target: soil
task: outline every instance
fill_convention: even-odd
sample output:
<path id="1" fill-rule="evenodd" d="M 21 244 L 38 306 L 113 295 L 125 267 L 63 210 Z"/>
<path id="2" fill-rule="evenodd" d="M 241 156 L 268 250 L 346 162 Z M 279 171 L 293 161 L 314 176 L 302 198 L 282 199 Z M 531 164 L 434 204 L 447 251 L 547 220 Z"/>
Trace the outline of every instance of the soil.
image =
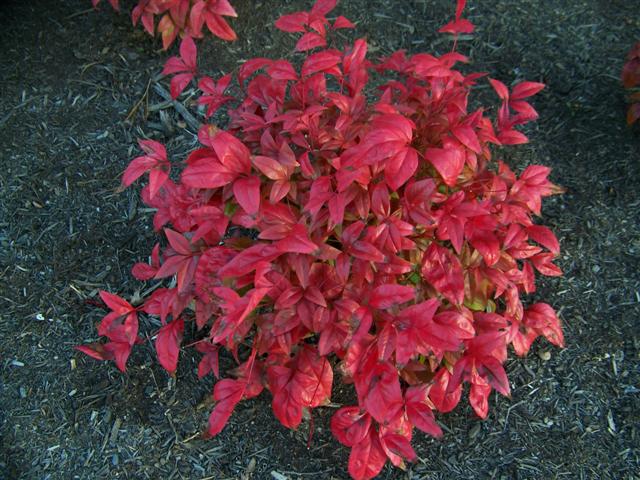
<path id="1" fill-rule="evenodd" d="M 101 288 L 134 298 L 145 286 L 130 277 L 129 267 L 146 256 L 154 242 L 150 213 L 138 201 L 137 188 L 118 193 L 119 176 L 136 152 L 135 138 L 145 135 L 166 142 L 171 158 L 183 158 L 196 138 L 173 108 L 156 109 L 163 101 L 151 87 L 167 54 L 124 15 L 113 14 L 105 1 L 97 13 L 87 0 L 13 0 L 0 5 L 0 307 L 0 477 L 10 479 L 271 479 L 292 478 L 345 479 L 348 452 L 332 438 L 328 429 L 331 407 L 315 410 L 312 441 L 308 447 L 308 423 L 295 433 L 284 428 L 272 416 L 268 394 L 240 404 L 226 429 L 215 439 L 203 440 L 213 379 L 198 381 L 195 370 L 199 358 L 187 348 L 175 380 L 158 367 L 150 341 L 133 352 L 127 374 L 75 352 L 72 346 L 94 340 L 102 311 L 90 303 Z M 478 31 L 459 48 L 473 59 L 471 67 L 509 83 L 525 79 L 545 82 L 549 87 L 533 101 L 541 119 L 526 130 L 532 143 L 500 153 L 517 171 L 534 162 L 553 167 L 552 179 L 568 192 L 544 203 L 544 220 L 559 236 L 563 251 L 559 262 L 566 276 L 543 282 L 532 300 L 546 300 L 558 309 L 564 322 L 567 347 L 561 351 L 539 340 L 527 358 L 509 360 L 507 368 L 513 391 L 512 399 L 492 395 L 489 419 L 480 421 L 466 404 L 438 419 L 446 434 L 438 441 L 419 434 L 413 443 L 420 458 L 403 472 L 386 466 L 380 479 L 559 478 L 640 479 L 640 195 L 640 133 L 625 125 L 625 100 L 619 77 L 626 52 L 640 37 L 640 3 L 636 0 L 471 0 L 467 13 Z M 434 32 L 453 15 L 453 0 L 344 0 L 337 11 L 358 23 L 358 35 L 367 35 L 374 57 L 399 48 L 443 54 L 451 44 Z M 271 26 L 279 13 L 304 9 L 310 2 L 299 0 L 234 0 L 240 18 L 232 22 L 240 39 L 231 45 L 212 38 L 198 44 L 209 73 L 234 70 L 242 58 L 288 55 L 294 41 Z M 346 390 L 336 386 L 335 403 L 347 398 Z M 146 319 L 141 331 L 152 332 L 155 327 Z M 477 91 L 494 101 L 489 87 Z"/>

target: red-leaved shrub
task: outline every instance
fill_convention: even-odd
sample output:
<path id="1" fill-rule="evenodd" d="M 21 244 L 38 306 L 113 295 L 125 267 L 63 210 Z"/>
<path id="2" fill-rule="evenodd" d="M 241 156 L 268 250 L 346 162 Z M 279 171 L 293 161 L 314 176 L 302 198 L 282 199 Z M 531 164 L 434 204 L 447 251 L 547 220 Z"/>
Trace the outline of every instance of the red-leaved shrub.
<path id="1" fill-rule="evenodd" d="M 482 108 L 469 112 L 468 94 L 483 74 L 464 74 L 453 67 L 468 60 L 455 51 L 439 56 L 396 52 L 376 63 L 366 59 L 367 43 L 363 38 L 343 48 L 326 48 L 332 30 L 354 27 L 347 19 L 326 20 L 336 0 L 318 0 L 310 11 L 284 15 L 275 24 L 280 30 L 302 33 L 295 50 L 305 52 L 299 67 L 283 59 L 256 58 L 243 63 L 237 75 L 238 96 L 226 94 L 233 76 L 199 78 L 200 100 L 209 118 L 225 103 L 234 101 L 226 130 L 207 123 L 199 132 L 200 147 L 189 154 L 177 184 L 169 178 L 170 165 L 164 145 L 151 140 L 139 141 L 144 155 L 133 160 L 122 177 L 126 187 L 148 171 L 149 183 L 142 191 L 143 202 L 157 210 L 153 223 L 169 244 L 153 248 L 150 264 L 136 263 L 132 275 L 141 280 L 176 278 L 169 288 L 158 288 L 138 307 L 107 291 L 99 294 L 111 311 L 101 322 L 98 331 L 110 341 L 77 348 L 97 359 L 113 359 L 122 371 L 138 335 L 138 314 L 158 316 L 163 324 L 155 339 L 159 362 L 170 374 L 176 371 L 185 324 L 200 332 L 195 348 L 203 354 L 197 374 L 219 376 L 218 351 L 228 349 L 239 365 L 215 384 L 208 433 L 220 433 L 239 401 L 257 396 L 265 387 L 272 393 L 274 414 L 286 427 L 297 428 L 305 413 L 330 401 L 334 375 L 356 388 L 357 404 L 338 409 L 331 419 L 332 434 L 351 451 L 348 469 L 353 479 L 373 478 L 388 460 L 400 467 L 417 457 L 410 443 L 414 427 L 437 437 L 442 434 L 432 411 L 449 412 L 460 402 L 465 382 L 469 387 L 469 402 L 479 416 L 485 418 L 492 389 L 508 397 L 511 389 L 503 365 L 510 344 L 517 355 L 525 355 L 538 335 L 561 347 L 564 338 L 556 312 L 544 302 L 524 307 L 520 296 L 535 291 L 535 271 L 553 277 L 562 273 L 551 261 L 559 254 L 559 243 L 549 228 L 534 223 L 531 217 L 540 215 L 541 198 L 562 191 L 548 180 L 549 167 L 530 165 L 518 176 L 504 162 L 492 160 L 492 145 L 524 144 L 528 137 L 514 128 L 538 117 L 527 99 L 542 89 L 543 84 L 523 81 L 510 89 L 498 80 L 488 79 L 501 102 L 493 121 Z M 176 97 L 197 74 L 195 43 L 186 37 L 179 56 L 168 61 L 164 72 L 173 74 L 172 93 Z M 455 35 L 473 30 L 473 24 L 461 17 L 465 1 L 459 0 L 455 19 L 441 30 Z M 386 79 L 376 94 L 367 88 L 370 73 Z"/>
<path id="2" fill-rule="evenodd" d="M 156 33 L 155 16 L 162 16 L 157 26 L 157 31 L 162 37 L 163 49 L 167 49 L 180 34 L 199 38 L 203 37 L 203 29 L 205 25 L 212 34 L 224 40 L 231 41 L 236 40 L 236 34 L 223 17 L 238 17 L 229 0 L 139 0 L 132 12 L 132 19 L 134 26 L 141 22 L 145 30 L 152 36 Z M 119 11 L 119 0 L 108 0 L 115 10 Z M 97 7 L 101 0 L 91 0 L 94 7 Z"/>
<path id="3" fill-rule="evenodd" d="M 640 42 L 637 42 L 627 55 L 627 60 L 622 71 L 622 81 L 625 88 L 630 90 L 629 95 L 630 105 L 627 114 L 627 124 L 631 125 L 640 118 Z"/>

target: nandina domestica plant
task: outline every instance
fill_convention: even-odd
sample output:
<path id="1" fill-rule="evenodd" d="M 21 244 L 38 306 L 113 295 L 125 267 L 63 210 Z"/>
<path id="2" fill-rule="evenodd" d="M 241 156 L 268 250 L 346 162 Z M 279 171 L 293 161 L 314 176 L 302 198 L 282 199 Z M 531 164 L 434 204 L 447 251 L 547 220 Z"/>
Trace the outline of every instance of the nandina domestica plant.
<path id="1" fill-rule="evenodd" d="M 640 118 L 640 42 L 637 42 L 627 55 L 627 60 L 622 71 L 622 81 L 625 88 L 629 90 L 629 97 L 630 105 L 627 114 L 627 124 L 631 125 Z"/>
<path id="2" fill-rule="evenodd" d="M 551 261 L 559 254 L 559 242 L 549 228 L 532 222 L 541 212 L 541 198 L 562 191 L 548 180 L 549 167 L 529 165 L 519 176 L 492 155 L 492 146 L 527 143 L 527 137 L 515 128 L 538 117 L 527 99 L 541 90 L 543 84 L 523 81 L 510 88 L 498 80 L 488 79 L 501 102 L 493 122 L 483 107 L 469 112 L 468 96 L 483 74 L 462 74 L 455 66 L 468 60 L 455 50 L 440 56 L 397 52 L 375 63 L 366 58 L 367 42 L 362 38 L 343 48 L 327 48 L 335 29 L 354 27 L 346 18 L 326 19 L 336 0 L 318 0 L 310 11 L 284 15 L 275 24 L 280 30 L 302 33 L 295 50 L 304 52 L 299 68 L 285 59 L 252 58 L 237 73 L 238 97 L 226 93 L 233 76 L 199 77 L 200 102 L 209 118 L 223 105 L 233 101 L 226 130 L 206 123 L 197 134 L 201 147 L 190 153 L 177 183 L 168 176 L 172 167 L 163 144 L 150 140 L 139 141 L 144 155 L 133 160 L 122 176 L 125 187 L 148 172 L 150 182 L 141 190 L 144 203 L 157 210 L 153 222 L 168 244 L 154 246 L 150 263 L 136 263 L 131 273 L 140 280 L 176 278 L 172 286 L 157 289 L 138 307 L 111 293 L 99 293 L 109 310 L 97 330 L 110 341 L 77 347 L 96 359 L 111 360 L 123 371 L 134 343 L 138 343 L 138 314 L 158 316 L 163 324 L 154 340 L 160 364 L 174 374 L 186 325 L 201 333 L 194 347 L 203 354 L 198 370 L 199 377 L 212 373 L 217 379 L 208 432 L 216 436 L 224 427 L 238 403 L 269 389 L 274 413 L 285 427 L 297 428 L 306 414 L 330 401 L 334 375 L 355 388 L 357 403 L 336 410 L 330 427 L 337 440 L 351 449 L 348 471 L 355 480 L 373 478 L 389 459 L 397 467 L 417 457 L 410 443 L 414 427 L 434 436 L 443 435 L 432 411 L 449 412 L 461 401 L 464 383 L 469 385 L 468 400 L 479 417 L 486 418 L 491 390 L 510 396 L 509 382 L 503 366 L 509 345 L 522 357 L 539 335 L 563 347 L 560 319 L 546 302 L 525 306 L 520 296 L 535 292 L 535 271 L 553 277 L 562 273 Z M 198 75 L 196 45 L 185 37 L 178 56 L 168 60 L 164 73 L 171 74 L 174 98 Z M 455 35 L 472 32 L 473 24 L 461 17 L 466 1 L 458 0 L 455 19 L 440 30 Z M 239 365 L 220 380 L 219 351 L 229 350 Z M 367 87 L 372 73 L 386 79 L 375 96 Z"/>
<path id="3" fill-rule="evenodd" d="M 236 34 L 223 17 L 238 17 L 229 0 L 139 0 L 132 12 L 132 19 L 134 26 L 141 22 L 145 30 L 152 36 L 156 33 L 155 16 L 162 16 L 157 26 L 157 31 L 162 37 L 163 49 L 167 49 L 179 35 L 186 35 L 198 38 L 203 37 L 203 29 L 205 25 L 212 34 L 224 40 L 231 41 L 238 39 Z M 119 0 L 108 0 L 115 10 L 119 11 Z M 93 7 L 97 7 L 101 0 L 92 0 Z"/>

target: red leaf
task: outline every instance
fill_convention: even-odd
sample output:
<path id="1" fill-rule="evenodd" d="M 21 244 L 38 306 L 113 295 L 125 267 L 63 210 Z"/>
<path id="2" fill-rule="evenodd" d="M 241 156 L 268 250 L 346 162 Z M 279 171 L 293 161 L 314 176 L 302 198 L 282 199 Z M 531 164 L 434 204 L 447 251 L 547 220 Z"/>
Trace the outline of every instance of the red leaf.
<path id="1" fill-rule="evenodd" d="M 126 363 L 129 356 L 131 352 L 132 346 L 129 342 L 111 342 L 104 345 L 104 348 L 110 357 L 114 359 L 117 367 L 120 371 L 125 372 L 126 370 Z"/>
<path id="2" fill-rule="evenodd" d="M 489 82 L 496 92 L 498 94 L 499 98 L 505 101 L 509 99 L 509 93 L 508 89 L 505 84 L 500 81 L 495 79 L 489 78 Z"/>
<path id="3" fill-rule="evenodd" d="M 541 83 L 524 81 L 518 84 L 512 89 L 511 96 L 511 100 L 520 100 L 532 96 L 536 94 L 540 91 L 545 88 L 545 84 Z"/>
<path id="4" fill-rule="evenodd" d="M 286 252 L 291 253 L 312 254 L 319 250 L 318 245 L 309 239 L 307 228 L 304 225 L 296 224 L 287 237 L 277 242 L 276 246 L 279 252 L 284 253 Z"/>
<path id="5" fill-rule="evenodd" d="M 387 458 L 385 453 L 380 444 L 377 434 L 374 429 L 370 428 L 367 437 L 359 443 L 353 446 L 350 453 L 348 468 L 349 473 L 354 480 L 368 480 L 377 476 L 386 462 Z"/>
<path id="6" fill-rule="evenodd" d="M 452 132 L 456 138 L 468 148 L 477 154 L 482 154 L 482 148 L 479 142 L 477 135 L 472 127 L 462 125 L 464 126 L 459 126 L 452 129 Z"/>
<path id="7" fill-rule="evenodd" d="M 216 378 L 219 378 L 219 366 L 218 353 L 219 347 L 207 341 L 196 343 L 196 349 L 204 355 L 198 366 L 198 377 L 201 378 L 205 376 L 210 372 L 212 372 Z"/>
<path id="8" fill-rule="evenodd" d="M 294 68 L 290 62 L 285 60 L 278 60 L 272 62 L 266 69 L 267 73 L 275 80 L 297 80 L 298 76 Z"/>
<path id="9" fill-rule="evenodd" d="M 171 96 L 174 100 L 178 98 L 182 92 L 191 81 L 194 77 L 193 73 L 180 73 L 171 78 L 170 85 L 170 90 Z"/>
<path id="10" fill-rule="evenodd" d="M 185 236 L 168 228 L 164 228 L 164 232 L 173 250 L 180 255 L 187 256 L 192 254 L 191 246 L 189 242 Z"/>
<path id="11" fill-rule="evenodd" d="M 456 185 L 458 177 L 461 174 L 464 167 L 465 156 L 460 149 L 456 148 L 443 149 L 439 148 L 428 148 L 425 152 L 425 157 L 436 169 L 447 185 L 452 186 Z"/>
<path id="12" fill-rule="evenodd" d="M 110 360 L 113 358 L 110 352 L 104 350 L 104 344 L 98 343 L 92 343 L 92 344 L 76 346 L 74 348 L 79 351 L 95 359 L 100 360 Z"/>
<path id="13" fill-rule="evenodd" d="M 371 416 L 356 406 L 351 406 L 341 408 L 335 412 L 331 419 L 331 430 L 333 434 L 339 442 L 348 447 L 352 447 L 358 444 L 365 439 L 369 431 L 371 423 Z"/>
<path id="14" fill-rule="evenodd" d="M 182 41 L 179 49 L 181 57 L 186 67 L 191 70 L 195 71 L 197 64 L 197 49 L 195 44 L 193 40 L 190 36 L 185 36 Z"/>
<path id="15" fill-rule="evenodd" d="M 317 33 L 313 32 L 307 32 L 299 39 L 295 46 L 295 50 L 301 52 L 307 51 L 315 48 L 322 47 L 326 47 L 326 42 L 325 38 Z"/>
<path id="16" fill-rule="evenodd" d="M 383 423 L 390 419 L 394 418 L 402 407 L 403 403 L 398 373 L 395 367 L 387 362 L 376 364 L 370 373 L 366 373 L 366 378 L 363 384 L 357 384 L 359 395 L 363 397 L 363 406 L 376 421 Z"/>
<path id="17" fill-rule="evenodd" d="M 122 179 L 122 184 L 126 187 L 130 186 L 131 184 L 146 172 L 150 170 L 157 164 L 156 160 L 150 157 L 146 156 L 141 156 L 143 157 L 138 157 L 131 161 L 124 173 Z"/>
<path id="18" fill-rule="evenodd" d="M 551 230 L 547 227 L 540 225 L 532 225 L 527 228 L 527 233 L 531 239 L 550 250 L 552 254 L 558 255 L 560 250 L 559 242 Z"/>
<path id="19" fill-rule="evenodd" d="M 290 14 L 284 15 L 277 19 L 275 23 L 276 28 L 289 33 L 298 32 L 305 32 L 305 26 L 308 22 L 309 17 L 307 12 L 297 12 Z"/>
<path id="20" fill-rule="evenodd" d="M 311 15 L 319 15 L 324 16 L 328 14 L 332 10 L 336 7 L 337 0 L 316 0 L 316 1 L 311 10 Z"/>
<path id="21" fill-rule="evenodd" d="M 491 386 L 487 385 L 476 384 L 472 384 L 470 389 L 469 398 L 469 402 L 476 414 L 480 417 L 484 419 L 488 416 L 488 398 L 491 391 Z"/>
<path id="22" fill-rule="evenodd" d="M 184 321 L 181 317 L 163 326 L 159 331 L 155 344 L 159 362 L 170 374 L 174 373 L 177 367 L 180 345 L 184 329 Z"/>
<path id="23" fill-rule="evenodd" d="M 335 29 L 346 29 L 355 28 L 355 25 L 349 20 L 343 16 L 338 16 L 334 22 L 333 27 Z"/>
<path id="24" fill-rule="evenodd" d="M 235 181 L 233 185 L 233 190 L 235 198 L 248 215 L 256 215 L 260 206 L 260 187 L 261 183 L 259 178 L 255 176 L 251 176 L 249 177 L 241 178 Z"/>
<path id="25" fill-rule="evenodd" d="M 370 299 L 370 305 L 375 308 L 380 309 L 387 309 L 393 306 L 413 300 L 415 296 L 415 291 L 413 287 L 403 285 L 389 284 L 385 284 L 375 288 Z"/>
<path id="26" fill-rule="evenodd" d="M 230 379 L 225 379 L 217 382 L 214 388 L 214 398 L 217 402 L 209 417 L 208 433 L 212 436 L 217 435 L 223 429 L 231 415 L 237 403 L 241 400 L 244 390 L 244 383 L 239 381 Z"/>
<path id="27" fill-rule="evenodd" d="M 464 279 L 462 267 L 458 258 L 449 250 L 433 242 L 426 251 L 424 257 L 421 271 L 424 278 L 432 285 L 448 300 L 452 303 L 459 305 L 463 303 L 464 299 Z"/>
<path id="28" fill-rule="evenodd" d="M 405 393 L 405 406 L 407 415 L 410 422 L 419 429 L 424 432 L 435 437 L 439 437 L 443 434 L 441 429 L 435 420 L 428 396 L 430 387 L 426 385 L 410 386 Z"/>
<path id="29" fill-rule="evenodd" d="M 135 308 L 130 305 L 127 301 L 116 295 L 102 290 L 100 290 L 99 294 L 101 298 L 108 307 L 114 312 L 119 315 L 125 315 L 135 311 Z"/>
<path id="30" fill-rule="evenodd" d="M 341 55 L 335 51 L 320 51 L 322 52 L 315 53 L 307 57 L 303 65 L 301 73 L 306 77 L 319 72 L 325 72 L 331 69 L 340 63 L 341 59 Z"/>

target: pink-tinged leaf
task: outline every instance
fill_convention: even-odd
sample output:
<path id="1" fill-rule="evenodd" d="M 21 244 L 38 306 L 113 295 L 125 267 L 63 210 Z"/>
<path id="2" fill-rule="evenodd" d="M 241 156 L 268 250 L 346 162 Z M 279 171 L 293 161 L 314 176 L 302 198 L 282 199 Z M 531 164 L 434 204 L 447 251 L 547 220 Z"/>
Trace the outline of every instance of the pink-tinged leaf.
<path id="1" fill-rule="evenodd" d="M 273 395 L 272 405 L 273 411 L 276 417 L 285 427 L 293 429 L 297 428 L 301 422 L 302 418 L 302 406 L 290 395 L 288 390 L 284 389 Z"/>
<path id="2" fill-rule="evenodd" d="M 319 249 L 318 245 L 309 239 L 307 228 L 304 225 L 296 224 L 287 237 L 277 242 L 276 246 L 279 252 L 285 253 L 291 253 L 312 254 Z"/>
<path id="3" fill-rule="evenodd" d="M 476 133 L 472 127 L 463 125 L 453 128 L 452 131 L 453 135 L 463 144 L 468 148 L 477 154 L 482 154 L 482 148 L 479 141 Z"/>
<path id="4" fill-rule="evenodd" d="M 223 429 L 231 415 L 237 403 L 241 400 L 244 389 L 244 384 L 240 381 L 229 379 L 225 379 L 217 382 L 214 388 L 214 398 L 217 403 L 210 415 L 209 420 L 208 431 L 209 435 L 214 436 L 218 434 Z"/>
<path id="5" fill-rule="evenodd" d="M 165 63 L 162 73 L 162 75 L 167 75 L 185 72 L 189 68 L 184 64 L 183 60 L 178 57 L 174 56 L 169 58 Z"/>
<path id="6" fill-rule="evenodd" d="M 349 20 L 346 17 L 342 16 L 338 16 L 334 22 L 333 26 L 331 27 L 334 29 L 350 29 L 355 28 L 355 25 Z"/>
<path id="7" fill-rule="evenodd" d="M 366 380 L 358 389 L 359 396 L 363 397 L 363 406 L 376 421 L 383 423 L 395 417 L 403 405 L 403 402 L 398 373 L 397 369 L 388 362 L 383 362 L 375 365 L 370 373 L 366 373 Z"/>
<path id="8" fill-rule="evenodd" d="M 259 178 L 255 176 L 248 177 L 242 178 L 236 180 L 233 185 L 233 190 L 235 198 L 248 215 L 254 215 L 258 212 L 260 205 L 260 187 L 261 183 Z"/>
<path id="9" fill-rule="evenodd" d="M 487 417 L 489 408 L 488 403 L 488 398 L 491 391 L 491 386 L 487 385 L 477 384 L 472 384 L 470 389 L 469 396 L 469 402 L 476 414 L 480 417 L 484 419 Z"/>
<path id="10" fill-rule="evenodd" d="M 122 184 L 126 187 L 130 186 L 131 184 L 146 172 L 152 169 L 157 164 L 157 160 L 148 156 L 142 156 L 136 158 L 130 162 L 123 175 L 122 180 Z"/>
<path id="11" fill-rule="evenodd" d="M 303 65 L 301 73 L 304 77 L 309 76 L 315 73 L 328 71 L 340 63 L 341 59 L 340 53 L 336 51 L 322 51 L 308 56 Z"/>
<path id="12" fill-rule="evenodd" d="M 296 44 L 295 49 L 296 51 L 303 52 L 317 48 L 326 46 L 326 39 L 322 36 L 317 33 L 313 32 L 307 32 L 300 38 Z"/>
<path id="13" fill-rule="evenodd" d="M 135 308 L 133 307 L 126 301 L 120 297 L 114 294 L 101 290 L 99 294 L 104 303 L 114 312 L 119 315 L 124 315 L 129 313 L 135 311 Z"/>
<path id="14" fill-rule="evenodd" d="M 222 278 L 239 277 L 255 270 L 261 261 L 269 262 L 281 254 L 269 245 L 259 243 L 248 248 L 242 251 L 218 270 L 218 275 Z"/>
<path id="15" fill-rule="evenodd" d="M 498 139 L 502 145 L 514 145 L 525 144 L 529 142 L 528 137 L 520 132 L 513 129 L 499 131 Z"/>
<path id="16" fill-rule="evenodd" d="M 556 255 L 552 253 L 541 253 L 531 257 L 529 259 L 535 268 L 542 274 L 548 276 L 562 276 L 562 270 L 554 264 L 552 262 Z"/>
<path id="17" fill-rule="evenodd" d="M 433 242 L 429 247 L 425 253 L 421 270 L 423 277 L 451 303 L 459 305 L 463 303 L 464 299 L 464 279 L 462 267 L 458 258 L 448 249 Z"/>
<path id="18" fill-rule="evenodd" d="M 194 77 L 193 73 L 180 73 L 171 78 L 170 85 L 170 90 L 171 96 L 174 100 L 178 98 L 182 92 L 184 90 Z"/>
<path id="19" fill-rule="evenodd" d="M 187 238 L 183 235 L 168 228 L 164 228 L 164 232 L 171 246 L 179 255 L 188 256 L 192 254 L 191 246 Z"/>
<path id="20" fill-rule="evenodd" d="M 277 80 L 297 80 L 298 76 L 294 68 L 290 62 L 285 60 L 278 60 L 272 62 L 266 69 L 267 73 L 272 79 Z"/>
<path id="21" fill-rule="evenodd" d="M 140 139 L 138 142 L 140 147 L 146 154 L 159 161 L 167 161 L 167 156 L 166 149 L 163 144 L 153 140 Z"/>
<path id="22" fill-rule="evenodd" d="M 339 442 L 348 447 L 352 447 L 364 440 L 368 433 L 371 425 L 371 419 L 370 415 L 363 411 L 357 406 L 351 406 L 347 407 L 343 407 L 336 411 L 332 417 L 330 426 L 333 434 Z"/>
<path id="23" fill-rule="evenodd" d="M 297 371 L 298 383 L 302 386 L 300 393 L 300 402 L 304 407 L 314 408 L 325 404 L 330 401 L 333 379 L 333 371 L 327 358 L 320 356 L 315 348 L 305 348 L 298 354 Z"/>
<path id="24" fill-rule="evenodd" d="M 451 375 L 446 368 L 440 368 L 433 380 L 433 384 L 429 392 L 429 397 L 436 407 L 438 411 L 445 413 L 453 410 L 460 400 L 462 392 L 462 385 L 450 386 Z"/>
<path id="25" fill-rule="evenodd" d="M 416 173 L 418 166 L 418 155 L 416 150 L 412 148 L 405 148 L 387 161 L 385 172 L 385 181 L 392 190 L 396 191 L 410 179 Z"/>
<path id="26" fill-rule="evenodd" d="M 105 350 L 115 362 L 117 367 L 120 371 L 125 372 L 126 370 L 126 363 L 131 352 L 132 344 L 125 342 L 111 342 L 104 345 Z"/>
<path id="27" fill-rule="evenodd" d="M 150 198 L 154 198 L 161 188 L 169 178 L 169 174 L 168 171 L 162 170 L 157 168 L 150 171 L 149 180 L 149 188 Z"/>
<path id="28" fill-rule="evenodd" d="M 530 97 L 536 94 L 545 88 L 545 84 L 536 82 L 531 82 L 525 81 L 518 84 L 512 89 L 511 96 L 511 100 L 519 100 Z"/>
<path id="29" fill-rule="evenodd" d="M 375 288 L 370 299 L 370 305 L 375 308 L 380 309 L 387 309 L 395 305 L 398 305 L 413 300 L 415 297 L 415 291 L 413 287 L 403 285 L 389 284 L 385 284 Z"/>
<path id="30" fill-rule="evenodd" d="M 311 10 L 311 15 L 316 15 L 325 16 L 336 7 L 337 0 L 316 0 Z"/>
<path id="31" fill-rule="evenodd" d="M 188 166 L 183 170 L 181 178 L 183 183 L 189 187 L 196 188 L 211 189 L 221 187 L 227 185 L 232 182 L 239 175 L 220 163 L 217 158 L 209 157 L 203 157 L 190 162 Z"/>
<path id="32" fill-rule="evenodd" d="M 242 64 L 239 70 L 238 77 L 241 86 L 252 74 L 270 64 L 274 61 L 264 58 L 255 58 L 249 60 Z"/>
<path id="33" fill-rule="evenodd" d="M 509 99 L 509 93 L 508 89 L 505 84 L 500 81 L 495 79 L 489 78 L 489 82 L 496 92 L 498 95 L 501 100 L 506 101 Z"/>
<path id="34" fill-rule="evenodd" d="M 145 263 L 136 263 L 132 269 L 132 274 L 137 280 L 145 281 L 149 280 L 155 276 L 157 272 L 157 268 Z"/>
<path id="35" fill-rule="evenodd" d="M 503 367 L 501 362 L 492 356 L 486 356 L 481 359 L 482 366 L 486 371 L 486 379 L 494 389 L 503 395 L 509 397 L 510 395 L 510 387 L 507 375 Z"/>
<path id="36" fill-rule="evenodd" d="M 536 303 L 524 311 L 524 324 L 529 328 L 534 329 L 553 344 L 559 347 L 564 347 L 564 338 L 560 321 L 556 313 L 552 307 L 545 303 Z"/>
<path id="37" fill-rule="evenodd" d="M 409 441 L 405 436 L 394 433 L 387 433 L 381 438 L 383 449 L 394 465 L 398 467 L 402 467 L 404 463 L 402 459 L 405 458 L 410 461 L 414 461 L 416 459 L 416 455 Z"/>
<path id="38" fill-rule="evenodd" d="M 451 148 L 447 149 L 437 148 L 430 148 L 425 151 L 425 157 L 436 169 L 448 186 L 452 186 L 456 185 L 458 177 L 461 174 L 464 167 L 465 157 L 463 152 L 458 148 Z"/>
<path id="39" fill-rule="evenodd" d="M 233 30 L 223 18 L 221 15 L 211 14 L 205 13 L 205 20 L 206 24 L 211 33 L 220 38 L 227 41 L 235 41 L 237 38 L 237 36 Z"/>
<path id="40" fill-rule="evenodd" d="M 170 374 L 174 374 L 177 367 L 178 357 L 184 329 L 184 321 L 181 317 L 163 326 L 158 332 L 155 344 L 159 362 Z"/>
<path id="41" fill-rule="evenodd" d="M 416 385 L 408 388 L 405 393 L 405 406 L 408 419 L 412 424 L 422 431 L 437 438 L 442 436 L 443 432 L 435 420 L 428 396 L 430 386 L 424 385 Z"/>
<path id="42" fill-rule="evenodd" d="M 456 20 L 459 20 L 466 5 L 466 0 L 457 0 L 455 16 Z"/>
<path id="43" fill-rule="evenodd" d="M 307 12 L 297 12 L 295 13 L 289 14 L 281 16 L 275 23 L 276 28 L 286 32 L 292 33 L 297 32 L 305 32 L 305 26 L 308 22 L 309 16 Z"/>
<path id="44" fill-rule="evenodd" d="M 112 358 L 111 353 L 104 350 L 104 345 L 100 343 L 92 343 L 92 344 L 76 346 L 74 348 L 79 351 L 97 360 L 111 360 Z"/>
<path id="45" fill-rule="evenodd" d="M 186 67 L 191 70 L 195 71 L 197 64 L 197 50 L 194 40 L 189 36 L 185 36 L 182 41 L 179 49 L 181 57 Z"/>
<path id="46" fill-rule="evenodd" d="M 219 378 L 219 359 L 218 355 L 219 347 L 207 341 L 196 343 L 196 349 L 204 355 L 198 366 L 198 377 L 201 378 L 205 376 L 210 372 L 212 372 L 216 378 Z"/>
<path id="47" fill-rule="evenodd" d="M 459 34 L 468 34 L 474 32 L 474 26 L 469 20 L 465 19 L 460 19 L 449 22 L 438 30 L 439 33 L 447 33 L 456 35 Z"/>
<path id="48" fill-rule="evenodd" d="M 527 233 L 529 237 L 539 244 L 547 248 L 552 254 L 558 255 L 560 251 L 559 243 L 556 237 L 551 230 L 547 227 L 540 225 L 533 225 L 527 228 Z"/>
<path id="49" fill-rule="evenodd" d="M 261 156 L 252 156 L 253 165 L 262 173 L 270 179 L 275 181 L 288 179 L 287 169 L 280 163 L 276 160 L 269 157 Z"/>
<path id="50" fill-rule="evenodd" d="M 370 480 L 377 476 L 382 469 L 387 459 L 386 455 L 380 444 L 377 433 L 371 428 L 368 433 L 366 438 L 352 447 L 349 458 L 348 471 L 351 476 L 354 480 Z"/>
<path id="51" fill-rule="evenodd" d="M 217 0 L 214 4 L 209 6 L 210 10 L 214 13 L 218 15 L 228 16 L 233 17 L 237 17 L 237 13 L 228 0 Z"/>

